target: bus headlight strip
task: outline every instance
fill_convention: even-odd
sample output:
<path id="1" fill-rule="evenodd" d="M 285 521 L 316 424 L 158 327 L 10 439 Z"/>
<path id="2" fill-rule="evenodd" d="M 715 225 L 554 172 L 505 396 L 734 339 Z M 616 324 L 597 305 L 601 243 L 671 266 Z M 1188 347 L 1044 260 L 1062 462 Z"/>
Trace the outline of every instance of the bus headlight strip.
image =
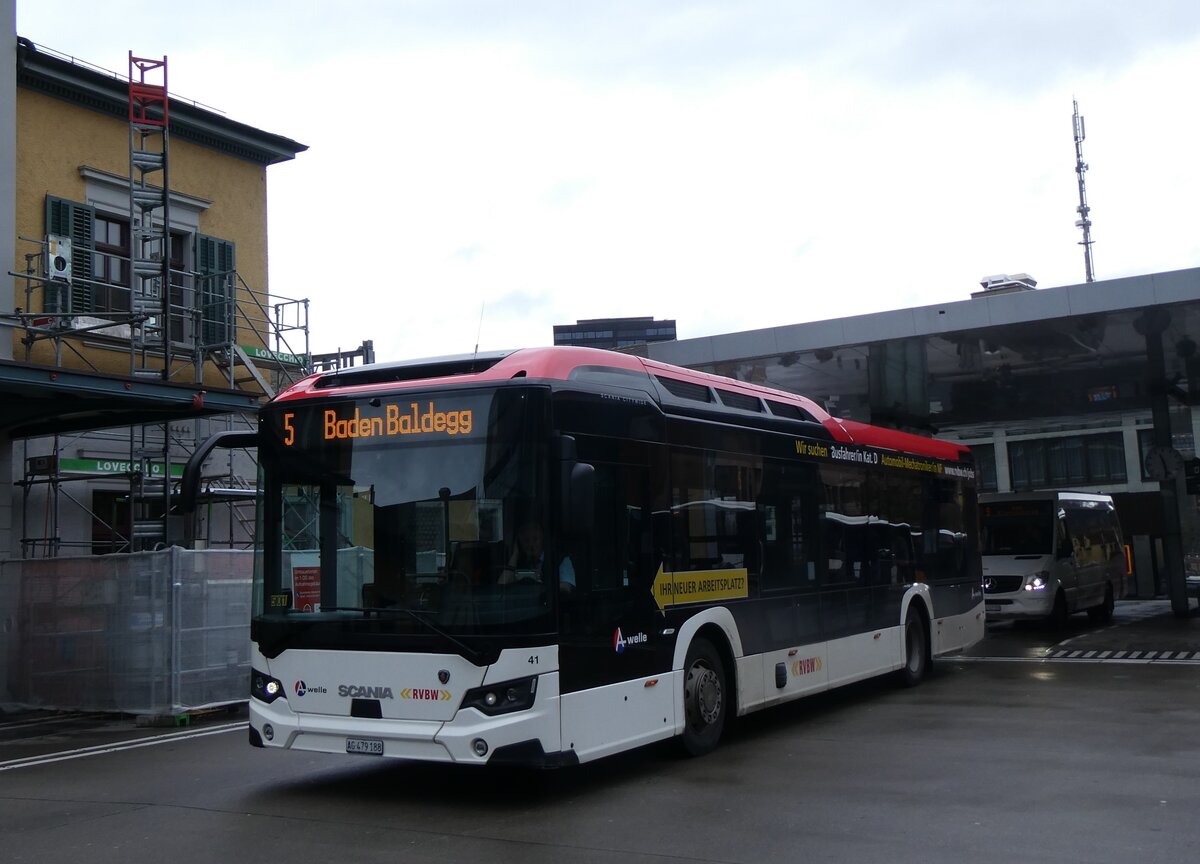
<path id="1" fill-rule="evenodd" d="M 474 688 L 465 692 L 460 708 L 475 708 L 489 717 L 527 709 L 533 706 L 536 690 L 537 678 L 536 676 L 498 683 L 490 686 Z"/>
<path id="2" fill-rule="evenodd" d="M 282 684 L 279 680 L 252 668 L 250 682 L 250 688 L 251 696 L 265 703 L 270 703 L 282 696 L 284 692 Z"/>

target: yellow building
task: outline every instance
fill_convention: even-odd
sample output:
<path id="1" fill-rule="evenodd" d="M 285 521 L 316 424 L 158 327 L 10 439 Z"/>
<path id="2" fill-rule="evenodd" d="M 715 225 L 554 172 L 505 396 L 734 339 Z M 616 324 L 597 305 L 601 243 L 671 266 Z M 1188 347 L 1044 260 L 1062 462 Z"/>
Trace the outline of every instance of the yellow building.
<path id="1" fill-rule="evenodd" d="M 166 58 L 128 58 L 127 74 L 105 72 L 23 39 L 16 39 L 16 70 L 0 100 L 14 106 L 12 239 L 6 291 L 0 292 L 0 322 L 8 332 L 0 359 L 0 466 L 10 459 L 17 492 L 0 505 L 0 520 L 9 511 L 10 542 L 0 533 L 0 558 L 133 551 L 179 540 L 169 521 L 171 486 L 191 448 L 218 424 L 244 423 L 259 403 L 307 364 L 307 303 L 268 293 L 266 168 L 293 158 L 307 147 L 169 95 Z"/>

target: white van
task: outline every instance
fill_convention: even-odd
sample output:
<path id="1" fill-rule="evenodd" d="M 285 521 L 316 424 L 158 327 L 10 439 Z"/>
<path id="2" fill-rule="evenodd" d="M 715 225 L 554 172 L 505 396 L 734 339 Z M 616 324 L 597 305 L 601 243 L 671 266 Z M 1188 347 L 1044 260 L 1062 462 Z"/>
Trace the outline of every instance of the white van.
<path id="1" fill-rule="evenodd" d="M 986 611 L 989 620 L 1048 619 L 1061 626 L 1071 614 L 1086 610 L 1093 622 L 1111 621 L 1115 599 L 1125 596 L 1129 569 L 1126 550 L 1112 498 L 1107 495 L 1062 491 L 984 494 L 980 496 L 980 528 Z"/>

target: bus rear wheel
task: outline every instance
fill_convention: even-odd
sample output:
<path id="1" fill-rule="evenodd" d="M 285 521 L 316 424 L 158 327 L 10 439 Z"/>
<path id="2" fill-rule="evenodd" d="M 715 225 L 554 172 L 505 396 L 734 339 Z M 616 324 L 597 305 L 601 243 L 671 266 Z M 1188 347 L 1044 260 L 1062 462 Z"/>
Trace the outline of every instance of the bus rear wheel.
<path id="1" fill-rule="evenodd" d="M 691 756 L 703 755 L 715 749 L 721 737 L 728 711 L 727 684 L 726 670 L 719 654 L 709 641 L 698 637 L 690 646 L 684 666 L 684 703 L 685 721 L 681 744 Z"/>
<path id="2" fill-rule="evenodd" d="M 903 686 L 912 687 L 922 682 L 928 675 L 930 664 L 930 646 L 928 633 L 923 616 L 915 609 L 910 607 L 906 615 L 904 630 L 904 664 L 900 671 L 899 681 Z"/>

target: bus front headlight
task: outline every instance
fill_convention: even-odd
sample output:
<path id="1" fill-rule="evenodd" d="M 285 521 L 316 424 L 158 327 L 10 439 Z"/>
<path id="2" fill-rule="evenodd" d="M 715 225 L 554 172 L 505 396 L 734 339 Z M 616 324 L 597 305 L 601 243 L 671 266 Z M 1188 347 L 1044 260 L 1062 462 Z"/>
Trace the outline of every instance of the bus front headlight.
<path id="1" fill-rule="evenodd" d="M 283 686 L 279 680 L 257 670 L 251 669 L 251 696 L 261 701 L 269 704 L 283 695 Z"/>
<path id="2" fill-rule="evenodd" d="M 531 677 L 498 683 L 494 685 L 470 689 L 465 693 L 460 708 L 472 707 L 489 716 L 493 716 L 528 709 L 533 705 L 536 689 L 537 677 Z"/>

